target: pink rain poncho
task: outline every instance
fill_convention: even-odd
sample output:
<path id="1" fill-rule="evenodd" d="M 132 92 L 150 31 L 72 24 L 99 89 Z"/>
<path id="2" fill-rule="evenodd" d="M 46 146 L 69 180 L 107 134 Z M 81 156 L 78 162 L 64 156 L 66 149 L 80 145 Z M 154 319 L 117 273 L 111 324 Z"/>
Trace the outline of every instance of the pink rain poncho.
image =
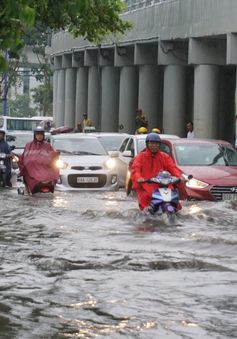
<path id="1" fill-rule="evenodd" d="M 20 175 L 22 175 L 25 183 L 30 192 L 34 192 L 33 191 L 36 185 L 42 182 L 50 181 L 55 184 L 58 180 L 59 176 L 59 171 L 54 164 L 57 159 L 59 154 L 54 150 L 50 144 L 44 141 L 40 142 L 34 140 L 26 145 L 23 153 L 20 157 L 19 161 Z"/>

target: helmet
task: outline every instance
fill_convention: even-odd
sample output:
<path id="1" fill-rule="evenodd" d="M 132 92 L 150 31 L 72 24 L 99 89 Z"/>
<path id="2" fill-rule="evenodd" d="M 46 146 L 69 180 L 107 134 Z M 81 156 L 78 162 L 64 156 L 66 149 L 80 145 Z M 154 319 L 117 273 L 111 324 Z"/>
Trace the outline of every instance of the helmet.
<path id="1" fill-rule="evenodd" d="M 138 128 L 137 132 L 139 133 L 137 134 L 147 134 L 148 131 L 146 127 L 142 127 Z"/>
<path id="2" fill-rule="evenodd" d="M 37 142 L 42 142 L 44 141 L 45 137 L 45 131 L 43 127 L 39 126 L 37 126 L 34 130 L 34 140 L 37 140 Z M 40 141 L 38 141 L 36 138 L 36 134 L 41 134 L 43 135 L 43 139 Z"/>
<path id="3" fill-rule="evenodd" d="M 146 138 L 146 144 L 149 142 L 161 142 L 161 138 L 160 137 L 157 133 L 151 132 L 153 133 L 149 133 Z"/>
<path id="4" fill-rule="evenodd" d="M 159 128 L 154 128 L 153 127 L 152 132 L 160 134 L 159 133 L 161 132 Z"/>
<path id="5" fill-rule="evenodd" d="M 43 127 L 39 126 L 37 126 L 34 130 L 34 134 L 37 133 L 45 133 L 45 131 Z"/>

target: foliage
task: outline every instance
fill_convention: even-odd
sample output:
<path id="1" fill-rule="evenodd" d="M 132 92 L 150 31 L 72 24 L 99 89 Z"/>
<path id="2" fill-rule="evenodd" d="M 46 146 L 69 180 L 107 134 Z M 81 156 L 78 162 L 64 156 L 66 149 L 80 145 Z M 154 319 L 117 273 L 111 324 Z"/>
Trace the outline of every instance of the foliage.
<path id="1" fill-rule="evenodd" d="M 48 29 L 58 30 L 63 29 L 68 29 L 75 37 L 80 36 L 94 43 L 99 43 L 103 37 L 113 34 L 123 33 L 131 27 L 131 23 L 123 20 L 119 16 L 126 5 L 123 0 L 62 0 L 58 1 L 52 0 L 0 0 L 1 5 L 0 10 L 0 69 L 7 70 L 7 63 L 4 57 L 6 49 L 11 57 L 17 58 L 21 49 L 24 45 L 24 36 L 29 28 L 40 26 L 45 33 Z"/>
<path id="2" fill-rule="evenodd" d="M 50 100 L 51 96 L 50 81 L 52 73 L 45 55 L 45 48 L 49 43 L 49 37 L 53 30 L 67 29 L 74 37 L 81 36 L 91 42 L 99 44 L 104 37 L 111 35 L 121 34 L 131 27 L 131 23 L 123 20 L 118 16 L 124 9 L 126 5 L 123 0 L 62 0 L 58 1 L 52 0 L 0 0 L 0 98 L 6 101 L 8 90 L 11 86 L 16 84 L 19 79 L 19 67 L 26 67 L 31 69 L 31 73 L 37 80 L 45 83 L 38 91 L 35 90 L 33 95 L 35 103 L 43 114 L 51 114 L 52 110 Z M 31 65 L 22 54 L 23 46 L 32 46 L 33 52 L 37 54 L 39 62 L 38 65 Z M 23 110 L 14 108 L 14 112 L 18 111 L 20 115 Z M 16 98 L 23 104 L 23 98 Z M 26 112 L 27 103 L 25 102 L 24 110 Z"/>
<path id="3" fill-rule="evenodd" d="M 31 90 L 33 94 L 33 101 L 35 105 L 36 103 L 37 109 L 38 112 L 39 110 L 41 116 L 52 116 L 52 109 L 53 93 L 53 89 L 51 84 L 50 83 L 46 83 L 46 84 L 39 85 L 39 86 Z"/>
<path id="4" fill-rule="evenodd" d="M 30 99 L 29 95 L 24 94 L 22 95 L 17 95 L 14 101 L 13 99 L 10 104 L 10 114 L 11 116 L 24 117 L 28 117 L 37 115 L 35 109 L 31 108 L 30 105 Z"/>
<path id="5" fill-rule="evenodd" d="M 12 84 L 18 84 L 20 87 L 19 74 L 19 61 L 16 60 L 16 61 L 9 60 L 8 65 L 8 70 L 7 72 L 3 72 L 1 77 L 0 78 L 0 96 L 1 100 L 0 101 L 3 101 L 7 99 L 8 92 L 9 88 Z"/>

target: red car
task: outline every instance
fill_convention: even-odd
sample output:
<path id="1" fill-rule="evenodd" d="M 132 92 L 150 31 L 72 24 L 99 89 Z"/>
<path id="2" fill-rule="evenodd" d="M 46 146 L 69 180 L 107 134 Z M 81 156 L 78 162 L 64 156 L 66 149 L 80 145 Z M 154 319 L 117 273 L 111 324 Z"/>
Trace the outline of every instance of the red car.
<path id="1" fill-rule="evenodd" d="M 237 200 L 237 152 L 231 144 L 223 140 L 178 138 L 176 139 L 161 139 L 160 149 L 170 155 L 186 177 L 188 178 L 188 174 L 194 177 L 186 183 L 180 191 L 180 195 L 181 199 L 196 200 L 208 200 L 212 201 L 231 200 Z M 128 195 L 131 189 L 130 172 L 128 169 L 125 188 Z"/>
<path id="2" fill-rule="evenodd" d="M 186 183 L 185 190 L 187 192 L 180 192 L 183 198 L 185 193 L 186 193 L 189 200 L 208 200 L 212 201 L 229 200 L 237 200 L 237 152 L 231 144 L 223 140 L 201 139 L 181 139 L 165 140 L 161 140 L 161 149 L 172 156 L 176 164 L 182 171 L 185 176 L 191 175 L 194 177 Z"/>

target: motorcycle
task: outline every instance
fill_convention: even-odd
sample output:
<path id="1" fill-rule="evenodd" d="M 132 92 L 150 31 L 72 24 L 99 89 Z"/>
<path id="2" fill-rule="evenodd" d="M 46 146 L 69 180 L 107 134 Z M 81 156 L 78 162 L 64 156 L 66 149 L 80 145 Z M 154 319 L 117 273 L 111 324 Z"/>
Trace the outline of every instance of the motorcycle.
<path id="1" fill-rule="evenodd" d="M 25 188 L 20 187 L 19 186 L 17 190 L 18 194 L 23 195 L 26 193 L 29 195 L 31 195 L 37 193 L 54 193 L 54 191 L 56 183 L 53 181 L 41 181 L 36 184 L 32 190 L 28 187 L 26 183 L 25 184 Z"/>
<path id="2" fill-rule="evenodd" d="M 7 154 L 3 153 L 0 153 L 0 187 L 5 187 L 6 185 L 6 167 L 5 162 L 7 158 Z"/>
<path id="3" fill-rule="evenodd" d="M 7 169 L 6 162 L 10 162 L 9 164 L 11 167 L 11 173 L 10 180 L 11 178 L 11 177 L 14 173 L 15 168 L 15 164 L 17 160 L 17 158 L 13 153 L 9 154 L 3 153 L 5 152 L 0 152 L 0 187 L 4 187 L 8 186 L 8 180 L 9 180 L 8 176 L 9 176 Z M 11 150 L 15 148 L 11 147 Z"/>
<path id="4" fill-rule="evenodd" d="M 32 195 L 38 193 L 54 193 L 55 187 L 59 177 L 60 160 L 54 159 L 49 166 L 43 167 L 38 166 L 33 168 L 29 165 L 28 170 L 32 170 L 30 172 L 26 171 L 24 176 L 18 177 L 18 181 L 22 181 L 25 187 L 18 187 L 17 192 L 21 195 L 27 194 L 28 195 Z M 59 166 L 58 164 L 59 161 Z"/>
<path id="5" fill-rule="evenodd" d="M 180 178 L 173 176 L 167 171 L 162 171 L 155 177 L 149 178 L 144 182 L 151 183 L 155 183 L 159 184 L 159 188 L 157 188 L 152 192 L 152 196 L 150 205 L 148 208 L 148 212 L 152 215 L 166 215 L 169 221 L 174 221 L 177 212 L 181 207 L 179 201 L 179 191 L 177 186 L 180 182 Z"/>

